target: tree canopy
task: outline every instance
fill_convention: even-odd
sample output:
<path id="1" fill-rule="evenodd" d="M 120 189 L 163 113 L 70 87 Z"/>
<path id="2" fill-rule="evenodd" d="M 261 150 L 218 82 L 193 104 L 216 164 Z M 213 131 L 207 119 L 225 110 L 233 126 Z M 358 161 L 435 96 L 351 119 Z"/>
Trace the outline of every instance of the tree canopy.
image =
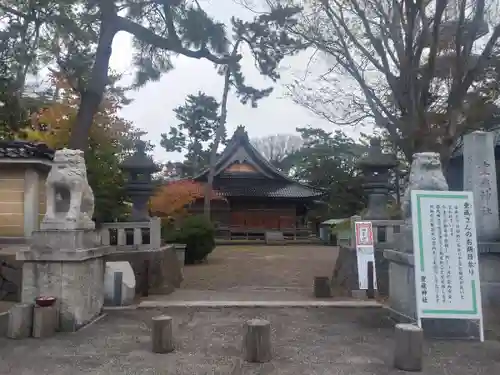
<path id="1" fill-rule="evenodd" d="M 470 130 L 491 126 L 493 118 L 498 118 L 498 108 L 495 103 L 499 96 L 498 83 L 498 39 L 500 35 L 500 23 L 495 17 L 488 17 L 497 5 L 496 0 L 483 0 L 452 2 L 441 0 L 426 2 L 406 0 L 334 1 L 315 0 L 291 2 L 306 5 L 299 22 L 287 31 L 300 38 L 325 59 L 329 67 L 326 73 L 321 75 L 318 87 L 300 80 L 291 88 L 295 100 L 325 118 L 339 125 L 351 125 L 370 120 L 377 126 L 386 129 L 391 141 L 411 160 L 413 153 L 420 151 L 438 151 L 444 162 L 448 160 L 459 138 Z M 274 5 L 290 2 L 268 0 Z"/>
<path id="2" fill-rule="evenodd" d="M 142 85 L 151 79 L 158 79 L 161 74 L 173 68 L 172 56 L 180 54 L 192 58 L 207 59 L 217 64 L 226 63 L 229 59 L 227 55 L 228 42 L 224 25 L 213 20 L 201 7 L 197 1 L 163 0 L 142 2 L 126 0 L 94 1 L 70 0 L 64 2 L 51 0 L 33 2 L 29 0 L 17 1 L 7 0 L 0 7 L 0 17 L 9 21 L 3 31 L 9 42 L 18 46 L 17 60 L 20 67 L 15 73 L 34 71 L 40 66 L 54 64 L 63 72 L 74 90 L 80 94 L 81 101 L 71 134 L 70 147 L 85 149 L 91 124 L 106 91 L 110 87 L 109 64 L 114 36 L 121 30 L 134 36 L 134 61 L 136 68 L 136 86 Z M 25 88 L 18 84 L 13 88 L 17 92 Z"/>
<path id="3" fill-rule="evenodd" d="M 170 127 L 169 133 L 162 133 L 161 145 L 169 152 L 184 152 L 185 154 L 181 175 L 185 177 L 192 177 L 204 169 L 208 167 L 211 148 L 214 142 L 217 128 L 219 125 L 219 104 L 213 97 L 209 96 L 200 91 L 197 95 L 188 95 L 185 104 L 174 109 L 179 125 Z M 222 141 L 224 143 L 225 137 L 224 133 Z"/>
<path id="4" fill-rule="evenodd" d="M 365 197 L 362 188 L 363 179 L 356 165 L 357 160 L 368 150 L 366 146 L 353 140 L 345 135 L 342 131 L 328 132 L 318 128 L 305 127 L 297 129 L 303 141 L 302 147 L 289 155 L 282 161 L 283 168 L 291 176 L 301 181 L 316 187 L 322 188 L 328 191 L 325 201 L 326 205 L 320 208 L 322 216 L 339 218 L 351 216 L 359 212 L 365 206 Z"/>

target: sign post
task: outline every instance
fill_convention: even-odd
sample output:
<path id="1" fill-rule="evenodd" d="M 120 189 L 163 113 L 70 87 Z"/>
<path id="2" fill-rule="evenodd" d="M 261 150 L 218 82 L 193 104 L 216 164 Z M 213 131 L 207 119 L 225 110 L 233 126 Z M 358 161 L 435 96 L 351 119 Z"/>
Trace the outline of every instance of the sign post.
<path id="1" fill-rule="evenodd" d="M 484 334 L 480 287 L 478 263 L 478 251 L 474 211 L 473 192 L 429 191 L 412 191 L 411 201 L 412 207 L 413 236 L 415 265 L 415 277 L 418 323 L 420 327 L 422 318 L 445 319 L 456 319 L 479 320 L 480 341 L 484 341 Z"/>
<path id="2" fill-rule="evenodd" d="M 374 252 L 374 244 L 372 223 L 368 221 L 360 221 L 355 223 L 356 249 L 359 290 L 366 290 L 369 288 L 368 273 L 368 263 L 371 262 L 375 265 Z M 373 265 L 373 288 L 377 289 L 375 266 Z"/>

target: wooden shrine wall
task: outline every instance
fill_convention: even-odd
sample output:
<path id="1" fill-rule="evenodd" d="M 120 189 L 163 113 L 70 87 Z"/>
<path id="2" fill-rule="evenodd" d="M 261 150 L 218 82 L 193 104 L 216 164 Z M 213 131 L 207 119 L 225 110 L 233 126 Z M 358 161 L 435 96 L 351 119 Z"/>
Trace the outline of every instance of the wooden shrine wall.
<path id="1" fill-rule="evenodd" d="M 230 216 L 230 225 L 246 228 L 261 229 L 296 228 L 296 208 L 293 206 L 288 208 L 273 208 L 263 209 L 249 208 L 244 210 L 242 209 L 231 209 Z"/>

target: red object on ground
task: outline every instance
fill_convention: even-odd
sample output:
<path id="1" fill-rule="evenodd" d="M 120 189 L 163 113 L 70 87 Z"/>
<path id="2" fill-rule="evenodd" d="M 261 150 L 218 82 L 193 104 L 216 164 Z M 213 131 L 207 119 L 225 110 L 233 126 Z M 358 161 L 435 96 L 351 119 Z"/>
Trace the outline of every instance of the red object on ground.
<path id="1" fill-rule="evenodd" d="M 35 299 L 36 304 L 40 307 L 47 307 L 51 306 L 55 303 L 56 299 L 57 298 L 53 297 L 40 296 Z"/>

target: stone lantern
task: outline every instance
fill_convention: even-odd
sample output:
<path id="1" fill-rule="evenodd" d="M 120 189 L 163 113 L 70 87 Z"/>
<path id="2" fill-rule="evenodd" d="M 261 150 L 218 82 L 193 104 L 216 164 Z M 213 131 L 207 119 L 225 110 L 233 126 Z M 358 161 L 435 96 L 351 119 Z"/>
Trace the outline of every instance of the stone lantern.
<path id="1" fill-rule="evenodd" d="M 156 186 L 152 180 L 152 174 L 160 170 L 151 157 L 146 154 L 146 143 L 143 141 L 137 141 L 135 145 L 136 147 L 134 154 L 126 158 L 119 167 L 128 175 L 126 186 L 126 191 L 132 202 L 132 211 L 130 221 L 150 221 L 148 210 L 148 202 Z"/>
<path id="2" fill-rule="evenodd" d="M 358 166 L 361 170 L 364 176 L 365 180 L 363 187 L 368 196 L 368 208 L 363 218 L 367 220 L 382 220 L 389 219 L 389 215 L 387 209 L 388 197 L 390 188 L 389 177 L 389 171 L 397 166 L 397 162 L 396 157 L 392 154 L 386 154 L 382 152 L 381 139 L 372 138 L 370 142 L 370 147 L 367 154 L 358 161 Z"/>

